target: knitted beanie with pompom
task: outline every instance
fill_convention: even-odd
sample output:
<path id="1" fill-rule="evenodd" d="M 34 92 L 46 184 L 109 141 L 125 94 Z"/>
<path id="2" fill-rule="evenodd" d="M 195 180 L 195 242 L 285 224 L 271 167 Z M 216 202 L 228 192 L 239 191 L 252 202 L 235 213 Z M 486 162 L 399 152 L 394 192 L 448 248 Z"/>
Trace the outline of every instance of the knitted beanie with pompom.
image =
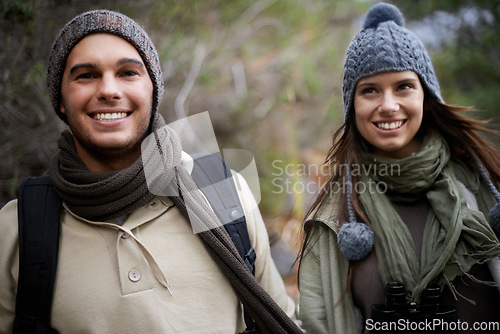
<path id="1" fill-rule="evenodd" d="M 395 71 L 412 71 L 417 74 L 430 93 L 438 100 L 442 101 L 439 84 L 430 58 L 423 44 L 414 33 L 405 28 L 405 20 L 398 8 L 391 4 L 379 3 L 372 7 L 367 14 L 361 31 L 354 37 L 347 51 L 343 74 L 343 96 L 345 121 L 351 116 L 355 88 L 360 79 L 380 73 Z"/>

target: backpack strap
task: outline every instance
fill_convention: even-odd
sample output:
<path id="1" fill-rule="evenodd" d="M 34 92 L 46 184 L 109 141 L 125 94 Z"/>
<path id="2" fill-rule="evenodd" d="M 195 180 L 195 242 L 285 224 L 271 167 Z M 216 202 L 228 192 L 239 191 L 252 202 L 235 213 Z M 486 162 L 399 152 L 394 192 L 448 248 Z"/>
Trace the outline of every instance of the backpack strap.
<path id="1" fill-rule="evenodd" d="M 226 230 L 230 236 L 238 251 L 252 275 L 255 275 L 255 268 L 256 254 L 251 244 L 247 228 L 245 216 L 234 184 L 230 178 L 230 171 L 222 157 L 214 153 L 212 154 L 191 154 L 194 164 L 192 174 L 193 179 L 206 198 L 213 209 L 216 215 L 224 225 Z M 255 322 L 244 308 L 244 317 L 247 328 L 242 334 L 246 334 L 257 333 L 257 327 Z"/>
<path id="2" fill-rule="evenodd" d="M 31 177 L 24 180 L 20 187 L 18 198 L 19 258 L 19 274 L 16 301 L 16 314 L 13 333 L 34 333 L 38 334 L 55 333 L 58 332 L 50 327 L 50 320 L 57 263 L 58 256 L 60 216 L 61 201 L 55 192 L 48 174 L 40 177 Z"/>
<path id="3" fill-rule="evenodd" d="M 215 153 L 213 154 L 195 154 L 191 155 L 194 161 L 192 176 L 194 181 L 204 194 L 217 216 L 224 224 L 225 228 L 231 237 L 240 255 L 251 272 L 255 275 L 255 268 L 256 254 L 250 242 L 246 221 L 236 188 L 230 177 L 230 171 L 222 157 Z"/>

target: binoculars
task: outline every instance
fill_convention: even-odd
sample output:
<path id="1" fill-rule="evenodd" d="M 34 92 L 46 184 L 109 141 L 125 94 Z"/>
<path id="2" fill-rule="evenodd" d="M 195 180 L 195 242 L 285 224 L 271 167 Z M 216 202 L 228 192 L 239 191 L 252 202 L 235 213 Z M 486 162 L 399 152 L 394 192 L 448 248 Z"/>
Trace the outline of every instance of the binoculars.
<path id="1" fill-rule="evenodd" d="M 440 305 L 439 301 L 441 296 L 440 288 L 436 285 L 430 285 L 422 292 L 420 305 L 413 301 L 409 302 L 406 298 L 406 292 L 403 284 L 398 282 L 388 282 L 385 288 L 385 303 L 372 305 L 371 310 L 371 318 L 367 322 L 367 329 L 372 333 L 460 333 L 454 326 L 445 326 L 448 324 L 456 324 L 458 321 L 456 309 L 452 307 Z"/>

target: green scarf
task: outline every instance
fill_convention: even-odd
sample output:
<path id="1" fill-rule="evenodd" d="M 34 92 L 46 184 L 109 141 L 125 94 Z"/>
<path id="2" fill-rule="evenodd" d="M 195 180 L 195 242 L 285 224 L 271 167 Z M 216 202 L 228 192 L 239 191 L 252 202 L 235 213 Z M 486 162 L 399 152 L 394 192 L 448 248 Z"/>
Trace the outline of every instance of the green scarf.
<path id="1" fill-rule="evenodd" d="M 358 193 L 360 200 L 375 232 L 375 244 L 382 282 L 397 281 L 404 284 L 412 300 L 419 301 L 420 295 L 429 283 L 434 283 L 440 286 L 448 285 L 453 293 L 457 293 L 452 281 L 458 276 L 466 275 L 472 278 L 468 273 L 474 264 L 482 263 L 500 254 L 500 244 L 483 213 L 469 209 L 460 185 L 455 176 L 454 163 L 450 161 L 450 153 L 447 143 L 439 136 L 433 136 L 426 139 L 422 145 L 420 151 L 404 159 L 393 159 L 371 155 L 362 156 L 364 170 L 369 172 L 361 176 L 360 181 L 366 184 L 376 182 L 379 189 L 387 190 L 386 192 L 370 190 Z M 403 201 L 410 202 L 425 195 L 431 207 L 424 231 L 421 259 L 420 261 L 409 230 L 392 205 L 390 201 Z M 386 171 L 389 165 L 391 173 L 381 173 L 382 169 Z"/>

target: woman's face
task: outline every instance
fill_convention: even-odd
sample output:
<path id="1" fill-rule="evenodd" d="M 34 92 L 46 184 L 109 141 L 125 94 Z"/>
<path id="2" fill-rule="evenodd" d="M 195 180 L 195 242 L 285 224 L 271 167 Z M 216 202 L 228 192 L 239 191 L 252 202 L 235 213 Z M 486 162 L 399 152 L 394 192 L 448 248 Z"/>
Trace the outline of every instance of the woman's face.
<path id="1" fill-rule="evenodd" d="M 376 154 L 393 158 L 404 158 L 419 150 L 421 142 L 416 135 L 422 123 L 423 115 L 424 91 L 417 74 L 411 71 L 402 72 L 386 72 L 363 78 L 357 84 L 354 95 L 355 122 L 362 137 L 372 145 Z"/>

